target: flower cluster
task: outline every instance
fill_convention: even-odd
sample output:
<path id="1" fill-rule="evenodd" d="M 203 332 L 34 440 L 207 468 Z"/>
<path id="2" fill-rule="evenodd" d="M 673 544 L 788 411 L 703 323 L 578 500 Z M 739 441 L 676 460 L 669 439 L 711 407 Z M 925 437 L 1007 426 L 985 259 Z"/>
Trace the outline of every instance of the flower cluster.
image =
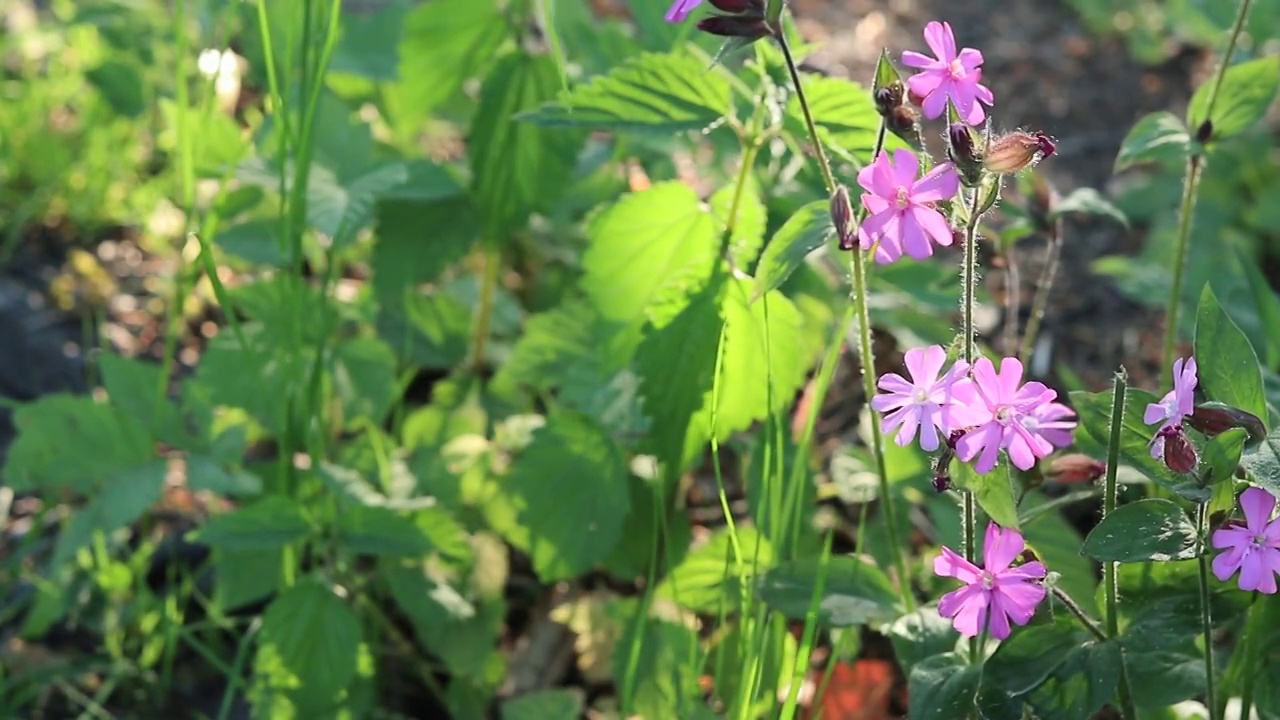
<path id="1" fill-rule="evenodd" d="M 872 398 L 871 407 L 884 415 L 881 427 L 886 434 L 896 433 L 895 442 L 905 447 L 918 437 L 922 448 L 931 452 L 939 448 L 939 438 L 945 438 L 961 460 L 974 463 L 975 471 L 986 474 L 996 467 L 1001 450 L 1006 452 L 1012 465 L 1025 471 L 1056 449 L 1071 444 L 1074 412 L 1056 401 L 1057 392 L 1038 382 L 1022 383 L 1023 366 L 1016 358 L 1002 358 L 998 372 L 990 359 L 981 358 L 970 367 L 960 360 L 942 374 L 947 352 L 937 345 L 905 353 L 908 378 L 892 373 L 880 377 L 878 387 L 884 392 Z"/>
<path id="2" fill-rule="evenodd" d="M 944 595 L 938 602 L 938 614 L 952 619 L 954 628 L 964 637 L 975 637 L 986 629 L 995 639 L 1006 639 L 1011 631 L 1010 623 L 1023 626 L 1029 622 L 1039 604 L 1048 594 L 1042 582 L 1048 573 L 1040 561 L 1032 561 L 1013 568 L 1012 563 L 1023 554 L 1025 543 L 1021 534 L 1011 529 L 1002 529 L 992 522 L 986 529 L 983 553 L 983 567 L 978 567 L 946 546 L 941 549 L 941 554 L 934 562 L 934 574 L 960 580 L 965 586 Z"/>

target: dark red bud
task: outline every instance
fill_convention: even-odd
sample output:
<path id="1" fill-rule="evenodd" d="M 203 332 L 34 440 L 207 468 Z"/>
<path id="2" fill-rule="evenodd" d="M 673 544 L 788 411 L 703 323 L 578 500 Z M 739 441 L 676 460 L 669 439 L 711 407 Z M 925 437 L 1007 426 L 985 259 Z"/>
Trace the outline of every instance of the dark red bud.
<path id="1" fill-rule="evenodd" d="M 754 40 L 771 35 L 769 27 L 764 18 L 751 15 L 733 16 L 711 16 L 698 21 L 697 28 L 714 36 L 743 38 Z"/>
<path id="2" fill-rule="evenodd" d="M 1160 433 L 1164 443 L 1163 456 L 1166 465 L 1174 472 L 1184 474 L 1193 472 L 1198 464 L 1198 457 L 1194 447 L 1180 427 L 1176 427 Z"/>
<path id="3" fill-rule="evenodd" d="M 903 104 L 904 94 L 904 88 L 899 82 L 894 84 L 877 89 L 873 96 L 878 113 L 883 117 L 889 117 L 893 114 L 894 110 Z"/>
<path id="4" fill-rule="evenodd" d="M 933 475 L 932 482 L 933 486 L 936 492 L 941 493 L 945 492 L 952 487 L 952 479 L 948 472 L 943 471 Z"/>
<path id="5" fill-rule="evenodd" d="M 857 246 L 856 231 L 854 224 L 853 211 L 847 187 L 840 184 L 830 198 L 830 216 L 839 240 L 839 249 L 847 251 L 852 250 Z"/>
<path id="6" fill-rule="evenodd" d="M 1198 126 L 1196 131 L 1195 138 L 1198 143 L 1205 144 L 1209 142 L 1212 138 L 1214 128 L 1211 120 L 1207 119 Z"/>
<path id="7" fill-rule="evenodd" d="M 1055 458 L 1044 471 L 1045 479 L 1064 484 L 1087 483 L 1095 481 L 1104 475 L 1106 470 L 1106 464 L 1084 454 L 1067 454 Z"/>
<path id="8" fill-rule="evenodd" d="M 1047 158 L 1055 154 L 1056 150 L 1056 143 L 1053 138 L 1040 131 L 1036 131 L 1034 135 L 1037 140 L 1039 146 L 1040 160 Z"/>
<path id="9" fill-rule="evenodd" d="M 924 97 L 919 95 L 912 91 L 908 90 L 907 97 L 908 101 L 913 105 L 918 107 L 922 107 L 924 101 Z"/>
<path id="10" fill-rule="evenodd" d="M 917 114 L 915 110 L 906 105 L 899 105 L 893 109 L 891 114 L 888 119 L 889 129 L 897 135 L 901 137 L 914 132 L 917 118 Z"/>
<path id="11" fill-rule="evenodd" d="M 968 126 L 962 123 L 954 123 L 948 127 L 947 138 L 947 147 L 948 157 L 958 170 L 962 180 L 966 186 L 972 187 L 977 185 L 981 180 L 983 167 L 982 154 L 978 149 L 973 130 Z"/>
<path id="12" fill-rule="evenodd" d="M 763 0 L 707 0 L 713 7 L 724 12 L 738 14 L 754 9 L 763 14 L 764 4 Z"/>
<path id="13" fill-rule="evenodd" d="M 1241 428 L 1247 431 L 1251 439 L 1256 440 L 1266 436 L 1266 428 L 1259 418 L 1248 412 L 1216 402 L 1206 402 L 1196 407 L 1185 422 L 1208 437 L 1212 437 L 1231 429 Z"/>
<path id="14" fill-rule="evenodd" d="M 997 138 L 989 145 L 984 161 L 986 169 L 996 173 L 1013 173 L 1035 164 L 1055 151 L 1056 147 L 1048 136 L 1038 132 L 1034 134 L 1018 131 Z"/>

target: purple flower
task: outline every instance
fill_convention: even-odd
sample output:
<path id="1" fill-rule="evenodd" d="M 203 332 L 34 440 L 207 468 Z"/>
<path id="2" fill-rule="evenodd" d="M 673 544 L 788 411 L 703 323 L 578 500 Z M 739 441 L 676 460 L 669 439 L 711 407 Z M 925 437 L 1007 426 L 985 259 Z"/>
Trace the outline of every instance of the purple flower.
<path id="1" fill-rule="evenodd" d="M 948 23 L 934 21 L 927 24 L 924 31 L 924 38 L 936 57 L 932 57 L 912 51 L 904 51 L 902 58 L 903 64 L 922 71 L 908 79 L 907 84 L 912 93 L 923 98 L 923 112 L 929 118 L 935 118 L 945 113 L 947 98 L 951 100 L 963 120 L 971 125 L 980 124 L 986 116 L 981 103 L 993 106 L 994 98 L 992 92 L 981 83 L 983 56 L 977 49 L 965 48 L 957 52 L 953 31 Z"/>
<path id="2" fill-rule="evenodd" d="M 1148 403 L 1142 420 L 1148 425 L 1162 423 L 1151 443 L 1151 456 L 1160 459 L 1165 455 L 1165 444 L 1170 437 L 1181 437 L 1183 433 L 1182 420 L 1194 412 L 1194 391 L 1198 383 L 1196 362 L 1193 356 L 1188 358 L 1175 360 L 1173 367 L 1173 390 L 1168 393 L 1157 403 Z"/>
<path id="3" fill-rule="evenodd" d="M 1270 520 L 1276 505 L 1276 498 L 1266 491 L 1252 486 L 1241 494 L 1239 502 L 1245 516 L 1244 528 L 1239 526 L 1238 521 L 1216 530 L 1211 537 L 1214 548 L 1225 550 L 1213 559 L 1212 568 L 1218 579 L 1224 581 L 1239 571 L 1238 585 L 1241 590 L 1273 594 L 1277 592 L 1276 574 L 1280 574 L 1280 519 Z"/>
<path id="4" fill-rule="evenodd" d="M 959 178 L 951 163 L 940 164 L 918 180 L 919 164 L 917 157 L 909 149 L 894 150 L 893 161 L 885 152 L 858 173 L 858 182 L 866 192 L 861 195 L 862 203 L 871 214 L 862 224 L 858 231 L 860 244 L 863 249 L 877 248 L 875 259 L 880 263 L 892 263 L 905 253 L 916 259 L 925 259 L 933 254 L 932 242 L 948 247 L 953 241 L 952 231 L 944 216 L 930 204 L 954 197 L 959 188 Z"/>
<path id="5" fill-rule="evenodd" d="M 939 375 L 946 360 L 946 352 L 941 346 L 935 345 L 927 348 L 916 348 L 905 352 L 905 362 L 910 380 L 895 373 L 886 374 L 879 379 L 878 386 L 885 393 L 876 395 L 871 401 L 872 408 L 883 414 L 882 431 L 888 435 L 898 428 L 896 442 L 901 446 L 907 446 L 919 432 L 922 449 L 931 452 L 937 450 L 940 444 L 939 435 L 945 438 L 951 431 L 951 414 L 956 405 L 953 395 L 953 386 L 963 379 L 968 367 L 965 362 L 957 362 L 939 379 Z"/>
<path id="6" fill-rule="evenodd" d="M 994 638 L 1002 640 L 1010 635 L 1010 622 L 1024 626 L 1034 614 L 1037 606 L 1045 597 L 1047 592 L 1041 581 L 1046 577 L 1046 567 L 1039 561 L 1028 562 L 1016 568 L 1009 567 L 1025 548 L 1024 538 L 1015 529 L 1003 530 L 991 522 L 986 531 L 984 546 L 984 568 L 979 568 L 946 546 L 941 549 L 941 555 L 933 561 L 935 574 L 960 580 L 965 586 L 944 595 L 938 603 L 938 614 L 951 619 L 956 630 L 965 637 L 975 637 L 984 629 L 988 629 Z"/>
<path id="7" fill-rule="evenodd" d="M 954 389 L 958 399 L 966 406 L 967 424 L 976 426 L 966 432 L 956 443 L 957 456 L 966 462 L 976 460 L 975 469 L 980 473 L 988 473 L 996 466 L 999 450 L 1006 449 L 1013 465 L 1023 470 L 1031 469 L 1037 459 L 1049 455 L 1055 447 L 1063 447 L 1071 443 L 1071 430 L 1076 426 L 1071 409 L 1053 401 L 1058 396 L 1055 391 L 1038 382 L 1021 383 L 1023 366 L 1016 358 L 1003 358 L 998 374 L 989 358 L 980 358 L 973 366 L 971 383 L 959 385 Z"/>
<path id="8" fill-rule="evenodd" d="M 684 21 L 688 16 L 701 2 L 701 0 L 675 0 L 665 15 L 665 21 L 669 23 L 679 23 Z"/>

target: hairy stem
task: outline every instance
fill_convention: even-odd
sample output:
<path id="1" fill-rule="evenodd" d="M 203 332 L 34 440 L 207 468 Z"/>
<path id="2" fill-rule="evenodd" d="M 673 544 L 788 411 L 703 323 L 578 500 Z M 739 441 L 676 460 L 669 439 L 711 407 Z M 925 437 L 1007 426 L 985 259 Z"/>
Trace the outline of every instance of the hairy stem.
<path id="1" fill-rule="evenodd" d="M 1096 621 L 1089 617 L 1077 603 L 1058 587 L 1054 586 L 1051 591 L 1054 597 L 1065 606 L 1068 610 L 1094 638 L 1100 642 L 1107 642 L 1109 638 Z"/>
<path id="2" fill-rule="evenodd" d="M 965 233 L 962 274 L 962 328 L 963 342 L 962 355 L 965 362 L 971 367 L 976 358 L 976 349 L 974 317 L 976 303 L 978 227 L 981 203 L 981 187 L 973 189 Z M 973 493 L 967 489 L 962 491 L 962 510 L 963 554 L 970 563 L 977 563 L 976 535 L 977 515 L 977 504 Z M 969 642 L 970 662 L 977 664 L 980 654 L 979 644 L 976 638 Z"/>
<path id="3" fill-rule="evenodd" d="M 1198 559 L 1201 620 L 1204 649 L 1204 660 L 1206 676 L 1206 705 L 1210 715 L 1209 720 L 1222 720 L 1216 700 L 1216 683 L 1212 639 L 1212 624 L 1209 593 L 1209 555 L 1203 552 Z M 1207 542 L 1209 527 L 1209 512 L 1207 503 L 1201 503 L 1198 508 L 1197 518 L 1202 541 Z"/>
<path id="4" fill-rule="evenodd" d="M 1115 375 L 1113 385 L 1113 401 L 1110 422 L 1110 429 L 1103 501 L 1103 519 L 1115 511 L 1118 499 L 1117 470 L 1127 391 L 1127 372 L 1122 366 Z M 1113 638 L 1119 637 L 1118 616 L 1118 590 L 1117 563 L 1107 561 L 1102 565 L 1106 612 L 1107 636 Z M 1124 720 L 1136 720 L 1136 710 L 1134 706 L 1127 670 L 1122 657 L 1121 674 L 1119 680 L 1118 692 L 1121 704 L 1121 714 Z"/>

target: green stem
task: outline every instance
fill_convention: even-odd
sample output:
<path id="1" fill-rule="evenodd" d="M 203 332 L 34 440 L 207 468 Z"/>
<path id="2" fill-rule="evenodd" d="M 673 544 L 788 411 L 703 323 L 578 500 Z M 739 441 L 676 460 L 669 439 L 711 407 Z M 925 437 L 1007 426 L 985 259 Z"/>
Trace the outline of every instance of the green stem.
<path id="1" fill-rule="evenodd" d="M 1215 667 L 1212 642 L 1212 624 L 1209 593 L 1209 553 L 1202 553 L 1198 559 L 1201 620 L 1204 649 L 1204 658 L 1206 677 L 1206 705 L 1210 715 L 1209 720 L 1222 720 L 1216 701 L 1216 688 Z M 1201 503 L 1198 508 L 1198 517 L 1199 533 L 1203 541 L 1207 541 L 1209 528 L 1209 512 L 1207 503 Z"/>
<path id="2" fill-rule="evenodd" d="M 1044 269 L 1037 283 L 1037 287 L 1027 325 L 1024 329 L 1017 356 L 1028 363 L 1034 350 L 1035 342 L 1047 311 L 1049 296 L 1059 268 L 1063 243 L 1063 221 L 1059 219 L 1054 222 L 1053 234 L 1050 239 L 1049 252 Z"/>
<path id="3" fill-rule="evenodd" d="M 915 600 L 912 594 L 909 569 L 898 532 L 894 500 L 888 482 L 880 425 L 873 420 L 870 424 L 871 447 L 877 470 L 880 500 L 884 513 L 891 557 L 899 577 L 899 585 L 904 605 L 909 613 L 915 609 Z M 853 279 L 853 299 L 859 331 L 859 351 L 862 368 L 861 374 L 864 392 L 868 402 L 876 393 L 874 371 L 875 367 L 868 302 L 867 279 L 864 254 L 856 249 L 851 253 L 851 272 Z M 836 185 L 803 88 L 795 61 L 781 28 L 775 35 L 782 50 L 808 130 L 828 193 L 834 193 Z M 882 123 L 878 144 L 883 142 L 885 131 Z"/>
<path id="4" fill-rule="evenodd" d="M 1184 178 L 1174 261 L 1172 285 L 1167 309 L 1165 333 L 1162 356 L 1162 371 L 1167 385 L 1173 380 L 1171 366 L 1178 334 L 1178 321 L 1188 248 L 1203 161 L 1202 149 L 1196 141 L 1190 147 Z M 1208 97 L 1205 108 L 1206 123 L 1211 118 L 1231 59 L 1249 12 L 1252 0 L 1241 0 L 1222 60 L 1208 89 Z M 1191 133 L 1198 133 L 1199 128 L 1190 128 Z"/>
<path id="5" fill-rule="evenodd" d="M 1108 636 L 1097 623 L 1084 612 L 1074 600 L 1058 587 L 1054 586 L 1051 591 L 1054 597 L 1066 607 L 1080 622 L 1085 629 L 1099 642 L 1108 642 Z"/>
<path id="6" fill-rule="evenodd" d="M 1117 473 L 1127 391 L 1127 371 L 1122 366 L 1115 375 L 1113 383 L 1113 399 L 1110 421 L 1110 431 L 1103 500 L 1103 520 L 1116 510 L 1118 499 Z M 1114 638 L 1119 637 L 1118 590 L 1117 563 L 1107 562 L 1102 565 L 1106 611 L 1107 637 Z M 1123 720 L 1137 720 L 1127 670 L 1122 656 L 1122 663 L 1118 689 L 1121 706 L 1121 713 Z"/>
<path id="7" fill-rule="evenodd" d="M 470 362 L 473 373 L 479 376 L 485 366 L 485 356 L 498 283 L 501 259 L 500 253 L 495 245 L 484 249 L 481 254 L 483 264 L 478 308 L 472 333 L 472 348 Z"/>
<path id="8" fill-rule="evenodd" d="M 1244 630 L 1241 650 L 1245 659 L 1243 666 L 1244 677 L 1241 684 L 1241 706 L 1239 718 L 1251 719 L 1254 703 L 1254 695 L 1255 683 L 1259 670 L 1263 665 L 1268 648 L 1261 639 L 1271 625 L 1270 611 L 1274 604 L 1272 599 L 1264 596 L 1255 599 L 1248 612 Z"/>
<path id="9" fill-rule="evenodd" d="M 978 229 L 981 203 L 981 186 L 973 188 L 970 201 L 968 221 L 966 225 L 963 252 L 962 283 L 962 330 L 963 340 L 962 355 L 965 362 L 971 367 L 977 358 L 976 337 L 974 318 L 976 302 Z M 977 504 L 973 493 L 967 489 L 962 491 L 962 511 L 963 553 L 967 561 L 976 564 L 978 555 L 976 538 L 977 514 Z M 976 664 L 979 660 L 981 650 L 977 638 L 972 638 L 969 644 L 970 662 Z"/>
<path id="10" fill-rule="evenodd" d="M 805 618 L 804 628 L 800 643 L 800 656 L 804 659 L 804 663 L 796 663 L 785 703 L 780 718 L 788 720 L 794 717 L 800 688 L 808 671 L 808 658 L 811 653 L 818 624 L 820 620 L 819 609 L 824 595 L 827 572 L 818 572 Z M 834 532 L 827 531 L 822 553 L 819 560 L 819 567 L 825 569 L 830 562 Z M 835 660 L 834 656 L 828 661 L 833 665 Z"/>

